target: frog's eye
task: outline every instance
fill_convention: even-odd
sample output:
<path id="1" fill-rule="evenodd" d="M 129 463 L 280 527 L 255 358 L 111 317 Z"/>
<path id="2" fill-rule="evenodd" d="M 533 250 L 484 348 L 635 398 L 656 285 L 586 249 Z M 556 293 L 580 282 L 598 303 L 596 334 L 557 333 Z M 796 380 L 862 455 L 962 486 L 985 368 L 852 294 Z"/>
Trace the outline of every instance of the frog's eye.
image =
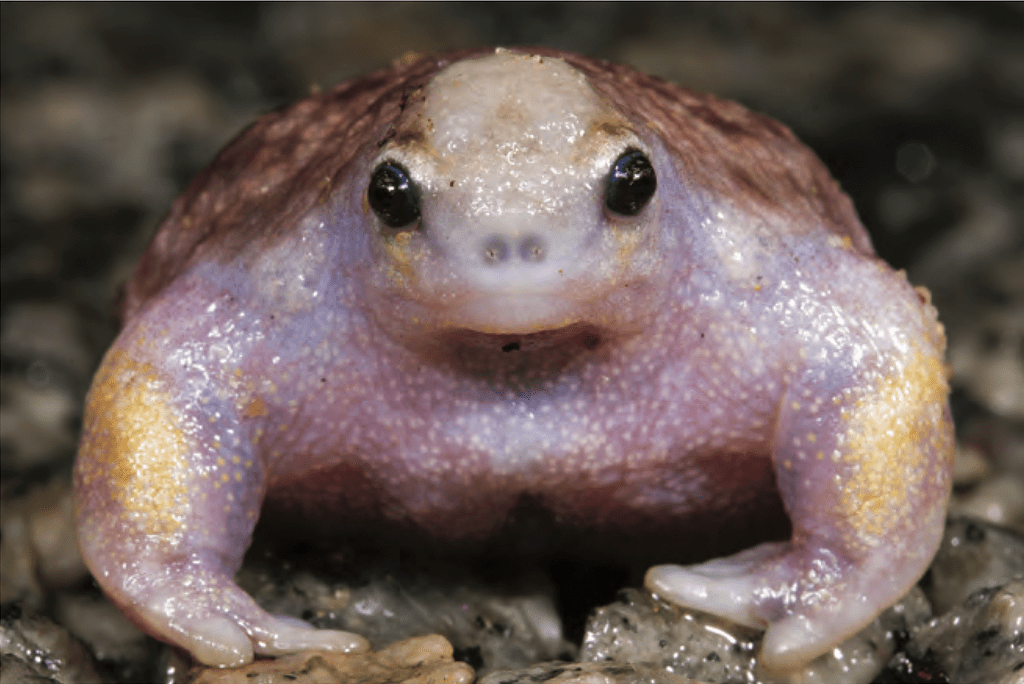
<path id="1" fill-rule="evenodd" d="M 656 174 L 650 160 L 643 152 L 636 150 L 626 150 L 612 165 L 607 184 L 605 202 L 607 209 L 619 215 L 633 216 L 640 212 L 653 196 L 657 186 Z"/>
<path id="2" fill-rule="evenodd" d="M 420 216 L 419 198 L 408 172 L 402 165 L 392 161 L 384 161 L 378 165 L 372 174 L 367 192 L 368 204 L 384 224 L 392 228 L 400 228 L 407 227 L 416 222 Z"/>

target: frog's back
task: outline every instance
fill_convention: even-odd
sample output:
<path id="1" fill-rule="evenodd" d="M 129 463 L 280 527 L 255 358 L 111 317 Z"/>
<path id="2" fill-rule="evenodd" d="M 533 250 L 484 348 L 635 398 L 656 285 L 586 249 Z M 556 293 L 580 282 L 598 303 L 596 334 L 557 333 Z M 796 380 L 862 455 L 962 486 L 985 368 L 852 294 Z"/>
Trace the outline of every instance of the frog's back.
<path id="1" fill-rule="evenodd" d="M 225 261 L 245 251 L 260 248 L 297 225 L 298 221 L 334 190 L 350 162 L 372 136 L 381 137 L 381 130 L 398 117 L 407 97 L 457 56 L 401 60 L 390 68 L 377 71 L 266 114 L 237 136 L 190 184 L 177 200 L 135 269 L 121 307 L 122 320 L 129 320 L 147 300 L 194 264 L 210 259 Z"/>
<path id="2" fill-rule="evenodd" d="M 441 57 L 406 55 L 391 67 L 345 83 L 265 115 L 234 139 L 178 198 L 133 273 L 121 305 L 122 322 L 131 318 L 146 301 L 194 264 L 210 259 L 226 261 L 244 253 L 254 255 L 297 225 L 300 219 L 332 195 L 347 178 L 350 165 L 359 153 L 385 145 L 403 111 L 441 69 L 460 60 L 489 53 L 489 49 L 461 51 Z M 591 86 L 632 122 L 645 122 L 671 153 L 681 175 L 710 197 L 730 198 L 746 210 L 773 216 L 792 215 L 795 225 L 826 231 L 849 239 L 854 250 L 873 256 L 872 245 L 850 202 L 822 164 L 785 126 L 729 101 L 682 87 L 623 65 L 550 49 L 534 48 L 528 54 L 560 58 L 586 76 Z"/>

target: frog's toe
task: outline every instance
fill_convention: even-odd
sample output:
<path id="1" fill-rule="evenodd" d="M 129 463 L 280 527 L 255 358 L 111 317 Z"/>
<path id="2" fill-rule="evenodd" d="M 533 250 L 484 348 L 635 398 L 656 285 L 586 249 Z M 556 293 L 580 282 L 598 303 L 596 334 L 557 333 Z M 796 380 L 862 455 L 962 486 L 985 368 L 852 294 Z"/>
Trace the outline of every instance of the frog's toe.
<path id="1" fill-rule="evenodd" d="M 849 599 L 841 606 L 829 607 L 821 610 L 795 614 L 769 625 L 764 635 L 760 659 L 763 666 L 771 671 L 788 672 L 796 670 L 806 665 L 834 643 L 843 642 L 869 623 L 878 611 L 874 605 L 866 606 Z M 841 635 L 837 638 L 823 639 L 823 635 Z"/>
<path id="2" fill-rule="evenodd" d="M 273 656 L 306 650 L 325 650 L 344 653 L 360 652 L 370 649 L 367 640 L 359 635 L 343 631 L 318 629 L 297 618 L 271 615 L 261 608 L 238 587 L 220 591 L 217 605 L 206 604 L 207 610 L 203 610 L 201 601 L 189 611 L 179 611 L 173 625 L 175 643 L 189 650 L 194 658 L 206 665 L 216 667 L 237 667 L 252 661 L 254 654 Z"/>
<path id="3" fill-rule="evenodd" d="M 337 630 L 319 629 L 290 616 L 272 616 L 267 614 L 266 619 L 253 629 L 253 644 L 255 652 L 261 655 L 278 655 L 305 650 L 325 650 L 346 653 L 362 652 L 369 649 L 369 642 L 361 636 L 353 633 Z"/>
<path id="4" fill-rule="evenodd" d="M 759 586 L 759 579 L 756 568 L 772 558 L 785 552 L 785 543 L 767 543 L 741 552 L 730 557 L 717 559 L 698 565 L 691 566 L 663 565 L 650 568 L 645 576 L 645 584 L 650 591 L 678 605 L 692 608 L 725 618 L 742 625 L 755 628 L 765 628 L 767 622 L 760 617 L 754 597 Z"/>
<path id="5" fill-rule="evenodd" d="M 178 645 L 189 651 L 194 659 L 206 665 L 216 667 L 239 667 L 252 661 L 254 653 L 250 637 L 230 618 L 219 616 L 189 620 L 183 627 L 180 638 L 176 640 Z"/>
<path id="6" fill-rule="evenodd" d="M 273 656 L 306 650 L 325 650 L 345 653 L 367 651 L 370 645 L 362 636 L 342 631 L 318 629 L 298 619 L 285 616 L 274 616 L 259 611 L 250 614 L 240 620 L 235 616 L 229 617 L 218 615 L 177 621 L 175 643 L 189 651 L 194 659 L 208 666 L 228 668 L 242 666 L 252 661 L 255 654 Z"/>
<path id="7" fill-rule="evenodd" d="M 190 580 L 158 578 L 134 594 L 132 598 L 121 603 L 128 615 L 148 632 L 188 651 L 195 660 L 212 667 L 237 667 L 252 662 L 254 655 L 278 655 L 305 650 L 327 650 L 346 653 L 368 650 L 369 644 L 363 637 L 348 632 L 318 629 L 296 618 L 272 615 L 264 610 L 226 575 L 213 571 L 190 576 Z"/>
<path id="8" fill-rule="evenodd" d="M 784 672 L 796 670 L 861 629 L 887 605 L 897 598 L 891 591 L 871 590 L 870 585 L 887 583 L 870 563 L 856 564 L 844 561 L 826 549 L 801 546 L 786 542 L 763 544 L 730 557 L 688 567 L 669 565 L 655 566 L 648 571 L 645 584 L 652 592 L 676 604 L 720 616 L 746 626 L 765 629 L 760 658 L 761 665 L 770 670 Z"/>

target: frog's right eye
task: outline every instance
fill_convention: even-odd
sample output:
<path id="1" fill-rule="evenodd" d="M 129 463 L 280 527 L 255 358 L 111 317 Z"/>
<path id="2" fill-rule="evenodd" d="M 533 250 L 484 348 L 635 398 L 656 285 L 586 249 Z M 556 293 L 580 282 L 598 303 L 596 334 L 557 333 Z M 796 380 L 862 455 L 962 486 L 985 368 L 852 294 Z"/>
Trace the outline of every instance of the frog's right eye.
<path id="1" fill-rule="evenodd" d="M 368 203 L 374 212 L 386 226 L 393 228 L 411 227 L 420 217 L 420 212 L 418 192 L 411 180 L 408 171 L 395 161 L 384 161 L 378 165 L 372 174 L 367 192 Z"/>
<path id="2" fill-rule="evenodd" d="M 608 209 L 616 214 L 627 216 L 635 216 L 647 205 L 656 191 L 657 183 L 655 171 L 647 155 L 637 149 L 629 149 L 614 162 L 608 178 L 605 202 Z"/>

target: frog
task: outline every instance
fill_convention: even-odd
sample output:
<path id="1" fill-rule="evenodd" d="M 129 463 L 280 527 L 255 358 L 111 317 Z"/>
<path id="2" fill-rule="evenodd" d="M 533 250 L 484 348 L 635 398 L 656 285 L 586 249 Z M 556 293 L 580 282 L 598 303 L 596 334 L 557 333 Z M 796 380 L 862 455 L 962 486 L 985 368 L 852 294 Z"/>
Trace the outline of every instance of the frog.
<path id="1" fill-rule="evenodd" d="M 954 450 L 944 333 L 928 294 L 878 257 L 851 201 L 815 154 L 785 126 L 735 103 L 676 85 L 620 64 L 551 49 L 495 49 L 410 57 L 262 116 L 223 149 L 176 200 L 125 287 L 120 333 L 103 359 L 89 391 L 73 478 L 81 554 L 105 594 L 141 629 L 209 666 L 230 667 L 307 648 L 356 653 L 369 647 L 365 637 L 267 613 L 234 580 L 259 519 L 331 533 L 470 549 L 513 538 L 504 548 L 584 548 L 651 562 L 644 585 L 663 600 L 764 630 L 759 662 L 779 672 L 795 671 L 865 626 L 912 587 L 926 570 L 942 535 Z"/>

